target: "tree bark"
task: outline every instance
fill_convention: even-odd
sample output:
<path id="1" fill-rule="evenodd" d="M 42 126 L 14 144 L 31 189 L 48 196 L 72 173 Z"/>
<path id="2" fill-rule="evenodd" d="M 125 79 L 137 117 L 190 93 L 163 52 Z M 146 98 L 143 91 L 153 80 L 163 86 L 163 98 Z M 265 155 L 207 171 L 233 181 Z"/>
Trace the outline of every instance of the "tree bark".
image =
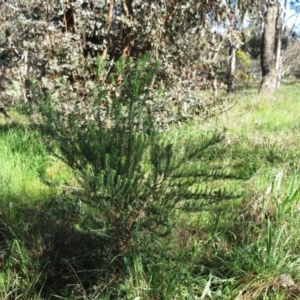
<path id="1" fill-rule="evenodd" d="M 134 40 L 132 32 L 132 28 L 128 26 L 126 30 L 125 31 L 125 36 L 123 41 L 122 50 L 122 57 L 124 57 L 126 58 L 130 56 L 131 49 L 134 43 Z M 133 19 L 133 0 L 122 0 L 122 6 L 126 16 L 130 21 Z"/>
<path id="2" fill-rule="evenodd" d="M 107 20 L 106 28 L 107 36 L 109 33 L 111 28 L 113 17 L 113 13 L 114 3 L 115 5 L 114 0 L 111 0 L 108 7 L 108 11 Z M 106 47 L 103 49 L 101 57 L 106 58 L 108 52 L 108 35 L 107 37 L 106 38 Z"/>
<path id="3" fill-rule="evenodd" d="M 277 24 L 276 31 L 276 63 L 275 67 L 277 72 L 277 77 L 276 88 L 280 87 L 282 79 L 282 71 L 283 51 L 282 46 L 283 30 L 283 26 L 282 22 L 283 22 L 280 17 L 282 10 L 280 7 L 278 10 Z M 285 0 L 285 10 L 287 6 L 287 3 Z"/>
<path id="4" fill-rule="evenodd" d="M 260 94 L 273 94 L 276 88 L 278 75 L 278 71 L 276 68 L 277 47 L 276 43 L 279 39 L 279 30 L 277 30 L 277 24 L 279 16 L 279 5 L 278 0 L 269 0 L 266 4 L 266 11 L 264 17 L 264 26 L 262 38 L 261 51 L 261 59 L 262 79 L 260 89 Z"/>
<path id="5" fill-rule="evenodd" d="M 236 63 L 236 47 L 234 43 L 232 43 L 230 47 L 230 65 L 228 77 L 228 85 L 227 89 L 228 93 L 234 92 L 235 88 L 235 81 Z"/>
<path id="6" fill-rule="evenodd" d="M 280 31 L 277 37 L 276 52 L 276 71 L 277 75 L 276 88 L 280 87 L 282 79 L 282 42 L 281 37 L 282 39 L 281 29 L 277 29 L 280 30 Z"/>
<path id="7" fill-rule="evenodd" d="M 228 76 L 228 81 L 227 92 L 230 93 L 234 92 L 235 88 L 235 83 L 236 63 L 236 53 L 238 44 L 234 35 L 234 31 L 237 29 L 238 11 L 238 2 L 236 1 L 234 6 L 234 10 L 233 27 L 230 31 L 230 47 L 229 54 L 230 62 Z"/>

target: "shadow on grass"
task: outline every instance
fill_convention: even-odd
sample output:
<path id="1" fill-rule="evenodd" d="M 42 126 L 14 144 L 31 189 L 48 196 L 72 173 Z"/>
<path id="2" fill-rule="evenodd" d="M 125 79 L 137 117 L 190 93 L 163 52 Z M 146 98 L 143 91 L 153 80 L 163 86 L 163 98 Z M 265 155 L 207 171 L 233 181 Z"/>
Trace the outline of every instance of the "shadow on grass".
<path id="1" fill-rule="evenodd" d="M 64 206 L 52 200 L 34 207 L 16 206 L 13 213 L 0 214 L 0 254 L 3 258 L 0 269 L 17 273 L 21 277 L 28 273 L 34 282 L 38 278 L 34 289 L 41 292 L 42 299 L 50 299 L 54 295 L 67 297 L 72 294 L 81 297 L 91 290 L 93 286 L 103 286 L 103 291 L 109 287 L 109 282 L 113 276 L 118 277 L 117 274 L 122 270 L 121 262 L 116 259 L 111 264 L 112 255 L 109 251 L 113 242 L 109 237 L 98 236 L 78 230 L 78 225 L 84 216 L 70 207 Z M 20 252 L 12 247 L 16 240 L 23 250 Z M 16 261 L 13 265 L 7 266 L 9 261 Z"/>

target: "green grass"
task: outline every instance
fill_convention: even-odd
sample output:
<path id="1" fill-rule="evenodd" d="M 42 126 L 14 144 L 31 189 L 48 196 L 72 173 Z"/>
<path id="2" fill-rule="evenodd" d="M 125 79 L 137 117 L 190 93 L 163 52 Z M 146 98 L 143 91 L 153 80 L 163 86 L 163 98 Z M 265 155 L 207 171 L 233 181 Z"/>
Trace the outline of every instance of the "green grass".
<path id="1" fill-rule="evenodd" d="M 0 147 L 1 151 L 0 162 L 0 195 L 2 201 L 27 202 L 31 202 L 51 195 L 55 190 L 48 187 L 40 181 L 39 174 L 44 173 L 47 178 L 56 181 L 62 180 L 69 177 L 66 171 L 66 167 L 61 163 L 48 155 L 40 139 L 37 134 L 22 126 L 10 128 L 8 125 L 0 125 Z"/>
<path id="2" fill-rule="evenodd" d="M 95 222 L 84 205 L 78 213 L 78 198 L 61 187 L 77 185 L 73 174 L 58 160 L 48 155 L 38 135 L 23 127 L 13 127 L 3 122 L 0 128 L 0 198 L 1 204 L 0 227 L 0 299 L 7 299 L 141 299 L 300 299 L 300 274 L 299 205 L 300 121 L 299 115 L 300 105 L 299 84 L 284 85 L 271 99 L 263 99 L 251 92 L 242 91 L 226 102 L 224 110 L 237 102 L 233 108 L 203 123 L 191 124 L 171 129 L 165 138 L 175 142 L 176 151 L 193 136 L 195 143 L 202 141 L 212 132 L 225 130 L 225 138 L 221 143 L 208 149 L 198 160 L 208 169 L 220 166 L 223 170 L 239 172 L 247 181 L 225 180 L 209 183 L 213 189 L 222 186 L 239 194 L 238 199 L 212 204 L 200 211 L 183 212 L 178 210 L 172 233 L 168 237 L 151 239 L 146 236 L 137 236 L 138 244 L 122 260 L 122 265 L 114 265 L 112 261 L 105 261 L 102 255 L 105 244 L 102 237 L 88 232 L 90 222 Z M 53 187 L 44 184 L 40 176 L 46 181 L 54 183 Z"/>
<path id="3" fill-rule="evenodd" d="M 0 165 L 0 193 L 2 202 L 30 202 L 41 197 L 48 192 L 45 186 L 40 181 L 38 177 L 38 170 L 44 165 L 46 158 L 46 154 L 41 144 L 34 134 L 29 132 L 25 129 L 10 129 L 7 127 L 0 128 L 0 146 L 1 150 Z"/>

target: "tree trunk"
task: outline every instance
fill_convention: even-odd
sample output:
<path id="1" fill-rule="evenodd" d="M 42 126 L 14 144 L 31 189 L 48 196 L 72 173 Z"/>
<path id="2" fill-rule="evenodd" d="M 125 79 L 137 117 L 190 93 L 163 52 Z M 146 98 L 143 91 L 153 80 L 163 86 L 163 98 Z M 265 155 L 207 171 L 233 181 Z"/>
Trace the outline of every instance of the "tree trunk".
<path id="1" fill-rule="evenodd" d="M 280 17 L 282 10 L 283 9 L 279 8 L 278 11 L 276 34 L 276 65 L 277 77 L 276 88 L 280 87 L 282 79 L 282 63 L 283 59 L 282 42 L 283 30 L 283 26 L 282 22 L 283 22 Z M 285 10 L 287 6 L 287 5 L 286 1 L 285 4 Z"/>
<path id="2" fill-rule="evenodd" d="M 229 53 L 230 61 L 228 77 L 228 83 L 227 92 L 229 93 L 234 92 L 235 88 L 235 83 L 236 63 L 236 53 L 238 45 L 237 41 L 236 43 L 236 38 L 233 33 L 237 29 L 238 11 L 238 3 L 236 0 L 234 8 L 234 12 L 235 18 L 233 18 L 233 27 L 230 31 L 230 48 Z"/>
<path id="3" fill-rule="evenodd" d="M 276 67 L 277 48 L 276 41 L 278 41 L 279 30 L 277 28 L 277 24 L 279 16 L 279 5 L 278 0 L 273 1 L 269 0 L 266 5 L 266 11 L 264 17 L 264 24 L 262 40 L 261 49 L 261 58 L 262 78 L 260 90 L 260 94 L 273 94 L 276 88 L 278 75 L 278 71 Z"/>
<path id="4" fill-rule="evenodd" d="M 281 39 L 282 37 L 281 33 L 281 29 L 280 32 L 278 35 L 277 43 L 276 48 L 276 71 L 277 75 L 276 88 L 280 87 L 282 78 L 282 43 Z"/>
<path id="5" fill-rule="evenodd" d="M 235 80 L 236 62 L 236 47 L 234 43 L 232 43 L 230 47 L 230 65 L 228 77 L 228 87 L 227 89 L 228 93 L 234 92 L 235 88 Z"/>

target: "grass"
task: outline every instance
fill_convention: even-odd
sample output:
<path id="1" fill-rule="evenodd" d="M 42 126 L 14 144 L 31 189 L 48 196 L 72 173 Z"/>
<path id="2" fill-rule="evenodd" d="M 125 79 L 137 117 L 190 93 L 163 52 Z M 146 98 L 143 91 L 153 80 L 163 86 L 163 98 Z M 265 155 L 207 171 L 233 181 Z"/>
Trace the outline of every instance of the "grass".
<path id="1" fill-rule="evenodd" d="M 0 227 L 0 299 L 11 299 L 186 299 L 300 299 L 300 283 L 299 200 L 300 125 L 299 112 L 300 105 L 299 84 L 285 85 L 270 99 L 263 99 L 250 92 L 236 95 L 227 101 L 228 108 L 239 99 L 232 109 L 202 123 L 190 124 L 170 130 L 165 138 L 174 141 L 180 152 L 180 145 L 191 136 L 198 142 L 211 132 L 225 128 L 225 140 L 206 151 L 199 161 L 208 168 L 219 166 L 228 171 L 239 170 L 240 174 L 249 179 L 245 182 L 224 180 L 210 183 L 213 188 L 223 186 L 241 195 L 238 199 L 213 204 L 198 211 L 178 212 L 172 233 L 168 237 L 152 239 L 138 236 L 138 246 L 122 258 L 122 265 L 114 265 L 112 261 L 105 261 L 101 253 L 106 244 L 103 239 L 80 229 L 83 223 L 87 229 L 91 218 L 84 207 L 78 212 L 77 197 L 65 191 L 62 186 L 74 185 L 74 175 L 59 161 L 48 155 L 39 136 L 25 127 L 12 127 L 1 120 L 0 137 L 0 198 L 1 204 Z M 53 186 L 45 185 L 47 181 L 55 182 Z"/>

